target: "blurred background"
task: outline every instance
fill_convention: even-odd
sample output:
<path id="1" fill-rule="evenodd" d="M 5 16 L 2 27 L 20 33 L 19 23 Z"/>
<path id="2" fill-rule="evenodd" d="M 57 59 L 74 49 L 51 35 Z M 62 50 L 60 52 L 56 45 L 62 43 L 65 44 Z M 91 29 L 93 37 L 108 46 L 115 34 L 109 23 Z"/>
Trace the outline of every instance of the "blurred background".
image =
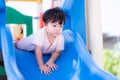
<path id="1" fill-rule="evenodd" d="M 104 60 L 104 69 L 105 69 L 112 73 L 118 77 L 120 80 L 120 9 L 119 11 L 120 6 L 119 3 L 120 5 L 120 0 L 102 0 L 101 3 L 101 13 L 102 21 L 101 19 L 102 23 L 101 21 L 102 27 L 103 42 L 103 46 Z"/>

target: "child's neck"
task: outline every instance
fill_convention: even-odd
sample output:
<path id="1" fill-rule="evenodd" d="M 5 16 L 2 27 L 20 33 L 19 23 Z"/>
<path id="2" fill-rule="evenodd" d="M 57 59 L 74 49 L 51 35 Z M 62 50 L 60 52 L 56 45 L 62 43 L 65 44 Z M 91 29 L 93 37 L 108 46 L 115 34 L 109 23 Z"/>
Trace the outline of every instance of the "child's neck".
<path id="1" fill-rule="evenodd" d="M 46 32 L 48 39 L 51 45 L 52 44 L 53 44 L 54 41 L 56 37 L 50 34 L 49 35 L 49 31 L 48 33 L 46 29 Z"/>

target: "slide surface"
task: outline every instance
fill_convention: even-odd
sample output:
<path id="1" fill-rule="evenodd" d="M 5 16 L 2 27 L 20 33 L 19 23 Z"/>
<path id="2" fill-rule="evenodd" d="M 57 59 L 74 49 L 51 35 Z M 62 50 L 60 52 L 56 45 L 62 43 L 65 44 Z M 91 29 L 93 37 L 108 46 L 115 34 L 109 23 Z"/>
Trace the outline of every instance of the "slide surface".
<path id="1" fill-rule="evenodd" d="M 56 63 L 59 67 L 58 69 L 54 71 L 49 75 L 47 75 L 41 74 L 36 61 L 35 54 L 31 52 L 24 51 L 17 49 L 14 48 L 12 41 L 12 37 L 10 33 L 10 31 L 5 25 L 5 20 L 6 22 L 5 15 L 5 9 L 4 0 L 1 0 L 0 5 L 0 45 L 1 45 L 0 48 L 2 51 L 7 78 L 9 80 L 118 80 L 116 77 L 109 73 L 99 68 L 94 61 L 88 51 L 85 45 L 85 35 L 87 34 L 84 34 L 85 28 L 80 28 L 84 31 L 82 32 L 79 28 L 80 25 L 84 27 L 85 27 L 85 19 L 85 15 L 81 14 L 82 17 L 81 18 L 76 20 L 77 17 L 79 12 L 82 12 L 78 10 L 78 13 L 73 13 L 74 9 L 74 5 L 77 9 L 78 4 L 79 1 L 84 3 L 84 0 L 65 0 L 65 3 L 64 3 L 62 8 L 65 12 L 67 16 L 67 21 L 65 25 L 65 28 L 70 30 L 65 30 L 64 29 L 63 34 L 65 38 L 65 50 L 61 52 L 61 54 Z M 45 61 L 47 61 L 51 55 L 43 55 L 44 62 Z M 78 26 L 77 20 L 78 22 L 80 21 L 81 23 Z M 69 2 L 69 5 L 65 4 Z M 80 10 L 82 10 L 79 6 Z M 84 22 L 81 22 L 82 20 Z M 76 4 L 77 6 L 75 6 Z M 84 6 L 83 4 L 82 6 Z"/>

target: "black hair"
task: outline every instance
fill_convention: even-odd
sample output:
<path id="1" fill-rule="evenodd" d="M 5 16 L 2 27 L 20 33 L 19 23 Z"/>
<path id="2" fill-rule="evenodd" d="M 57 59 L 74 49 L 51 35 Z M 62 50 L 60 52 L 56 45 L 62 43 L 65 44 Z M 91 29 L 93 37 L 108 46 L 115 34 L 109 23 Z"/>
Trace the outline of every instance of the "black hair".
<path id="1" fill-rule="evenodd" d="M 60 25 L 61 24 L 65 24 L 65 15 L 63 11 L 58 7 L 53 8 L 49 9 L 43 14 L 43 20 L 45 23 L 46 24 L 50 22 L 52 22 L 53 23 L 58 21 Z"/>

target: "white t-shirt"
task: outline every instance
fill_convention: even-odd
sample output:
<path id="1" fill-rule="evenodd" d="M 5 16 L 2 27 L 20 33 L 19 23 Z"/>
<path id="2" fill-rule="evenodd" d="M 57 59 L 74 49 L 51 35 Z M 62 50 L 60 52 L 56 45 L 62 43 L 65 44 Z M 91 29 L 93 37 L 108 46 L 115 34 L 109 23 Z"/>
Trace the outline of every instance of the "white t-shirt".
<path id="1" fill-rule="evenodd" d="M 41 48 L 43 53 L 50 53 L 54 51 L 55 49 L 59 51 L 63 50 L 64 48 L 64 38 L 62 34 L 61 34 L 57 37 L 55 39 L 52 45 L 51 45 L 49 41 L 46 33 L 45 28 L 40 29 L 37 33 L 36 33 L 29 36 L 20 40 L 19 42 L 18 40 L 17 46 L 18 48 L 23 50 L 30 51 L 35 51 L 35 45 L 39 45 Z"/>

